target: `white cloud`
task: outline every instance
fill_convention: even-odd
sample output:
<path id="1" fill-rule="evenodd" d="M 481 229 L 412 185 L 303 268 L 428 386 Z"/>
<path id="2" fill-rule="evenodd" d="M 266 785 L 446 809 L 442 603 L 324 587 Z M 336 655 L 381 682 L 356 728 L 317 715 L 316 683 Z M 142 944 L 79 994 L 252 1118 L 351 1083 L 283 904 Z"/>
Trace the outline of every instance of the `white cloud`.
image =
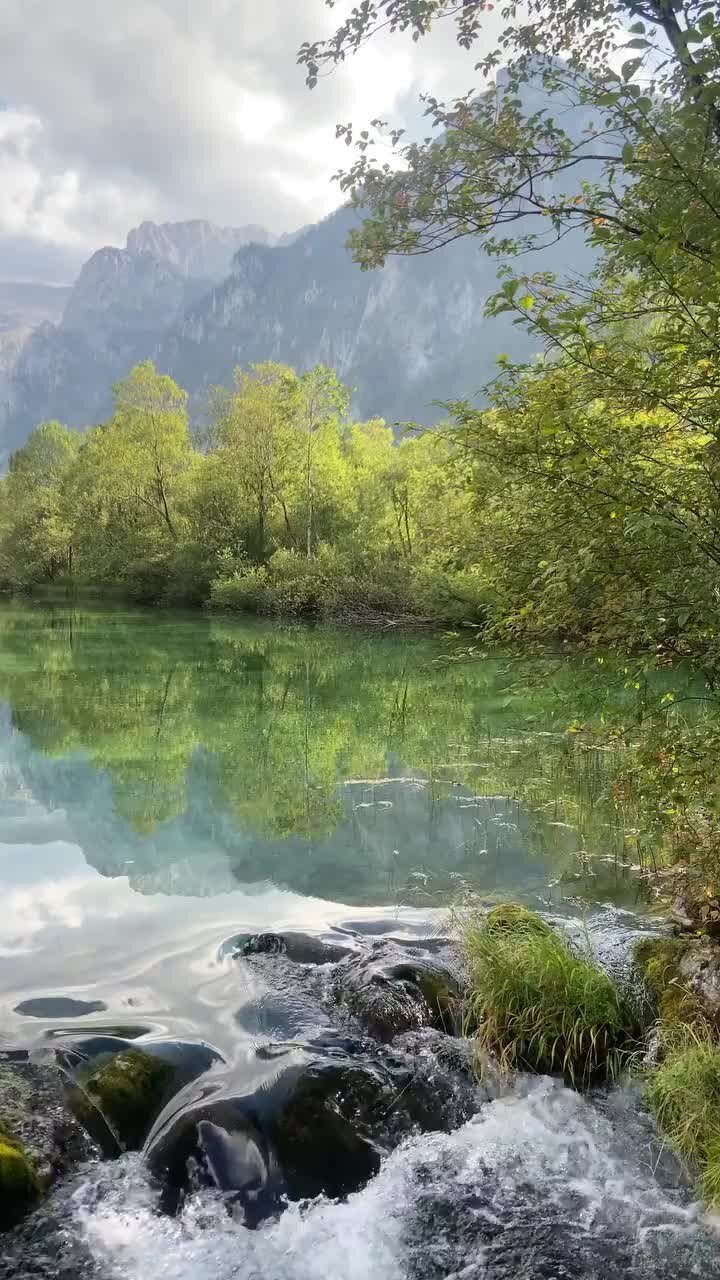
<path id="1" fill-rule="evenodd" d="M 322 35 L 339 21 L 347 4 L 328 11 L 321 0 L 218 0 L 129 0 L 109 10 L 94 0 L 69 0 L 53 5 L 44 0 L 3 0 L 0 28 L 0 84 L 9 109 L 0 114 L 0 275 L 11 275 L 8 253 L 26 257 L 26 272 L 53 249 L 60 260 L 77 264 L 102 243 L 123 243 L 127 228 L 146 217 L 157 220 L 207 217 L 222 223 L 260 222 L 276 231 L 288 230 L 325 214 L 340 201 L 330 176 L 349 159 L 346 149 L 333 136 L 337 120 L 365 122 L 375 114 L 393 118 L 410 104 L 412 88 L 423 86 L 443 95 L 471 87 L 476 56 L 457 49 L 451 24 L 443 24 L 431 40 L 414 45 L 404 36 L 379 38 L 309 92 L 295 57 L 301 40 Z"/>

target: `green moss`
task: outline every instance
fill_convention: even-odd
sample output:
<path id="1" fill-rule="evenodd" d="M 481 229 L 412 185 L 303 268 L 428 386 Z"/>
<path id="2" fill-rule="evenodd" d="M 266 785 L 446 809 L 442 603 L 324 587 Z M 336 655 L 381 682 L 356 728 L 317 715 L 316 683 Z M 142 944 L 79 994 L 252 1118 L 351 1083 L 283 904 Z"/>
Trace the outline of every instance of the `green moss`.
<path id="1" fill-rule="evenodd" d="M 502 931 L 527 932 L 540 936 L 550 936 L 553 932 L 550 925 L 540 916 L 520 904 L 512 903 L 505 903 L 497 906 L 490 910 L 485 919 L 485 927 L 490 932 Z"/>
<path id="2" fill-rule="evenodd" d="M 705 1016 L 697 997 L 685 981 L 679 968 L 681 960 L 692 943 L 688 938 L 660 938 L 652 937 L 640 941 L 635 947 L 635 961 L 642 974 L 661 1023 L 664 1037 L 669 1040 L 678 1035 L 682 1038 L 684 1027 L 705 1022 Z"/>
<path id="3" fill-rule="evenodd" d="M 0 1229 L 5 1229 L 15 1224 L 34 1203 L 38 1197 L 41 1189 L 32 1163 L 21 1143 L 0 1128 Z"/>
<path id="4" fill-rule="evenodd" d="M 694 1033 L 688 1030 L 684 1041 L 669 1048 L 662 1063 L 653 1073 L 647 1086 L 647 1098 L 660 1129 L 674 1148 L 698 1174 L 703 1195 L 708 1202 L 715 1205 L 720 1204 L 720 1046 L 707 1035 Z"/>
<path id="5" fill-rule="evenodd" d="M 474 1032 L 481 1050 L 496 1056 L 502 1066 L 561 1075 L 571 1084 L 585 1087 L 595 1080 L 615 1077 L 636 1045 L 635 1021 L 609 976 L 590 960 L 576 954 L 560 936 L 544 925 L 539 929 L 517 915 L 510 926 L 479 917 L 465 921 L 460 938 L 470 978 L 466 1025 Z"/>
<path id="6" fill-rule="evenodd" d="M 111 1056 L 105 1055 L 95 1059 L 77 1077 L 77 1088 L 72 1091 L 71 1101 L 77 1117 L 92 1134 L 102 1140 L 102 1134 L 98 1134 L 97 1117 L 99 1113 L 121 1151 L 141 1148 L 152 1122 L 167 1098 L 175 1076 L 174 1068 L 170 1064 L 139 1050 L 131 1049 Z"/>

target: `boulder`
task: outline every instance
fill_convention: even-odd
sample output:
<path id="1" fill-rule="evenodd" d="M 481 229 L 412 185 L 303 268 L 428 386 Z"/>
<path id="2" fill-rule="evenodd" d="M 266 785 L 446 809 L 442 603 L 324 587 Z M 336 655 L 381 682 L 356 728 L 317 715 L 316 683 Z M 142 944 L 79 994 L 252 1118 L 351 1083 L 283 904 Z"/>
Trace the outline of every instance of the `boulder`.
<path id="1" fill-rule="evenodd" d="M 413 1132 L 430 1129 L 447 1130 L 466 1120 L 478 1102 L 468 1058 L 461 1065 L 462 1088 L 455 1083 L 457 1063 L 440 1065 L 436 1043 L 420 1045 L 412 1036 L 400 1041 L 390 1054 L 361 1042 L 326 1036 L 314 1043 L 263 1046 L 241 1067 L 215 1076 L 216 1093 L 209 1093 L 206 1080 L 188 1088 L 158 1118 L 144 1148 L 148 1165 L 166 1186 L 165 1208 L 174 1209 L 196 1185 L 211 1185 L 242 1206 L 248 1226 L 274 1212 L 285 1199 L 301 1200 L 321 1195 L 341 1199 L 365 1185 L 379 1170 L 382 1156 Z"/>
<path id="2" fill-rule="evenodd" d="M 368 1032 L 382 1042 L 389 1042 L 398 1034 L 425 1026 L 432 1026 L 453 1034 L 457 1031 L 460 1017 L 460 986 L 457 978 L 445 967 L 418 947 L 406 946 L 390 941 L 378 941 L 361 957 L 353 956 L 338 965 L 335 972 L 333 986 L 335 998 Z"/>
<path id="3" fill-rule="evenodd" d="M 217 1052 L 206 1045 L 169 1041 L 158 1041 L 120 1048 L 118 1038 L 108 1038 L 106 1046 L 101 1035 L 73 1043 L 64 1052 L 64 1059 L 72 1069 L 66 1093 L 73 1113 L 84 1127 L 98 1142 L 106 1155 L 113 1156 L 125 1151 L 140 1149 L 155 1119 L 171 1097 L 191 1081 L 204 1074 L 222 1060 Z"/>

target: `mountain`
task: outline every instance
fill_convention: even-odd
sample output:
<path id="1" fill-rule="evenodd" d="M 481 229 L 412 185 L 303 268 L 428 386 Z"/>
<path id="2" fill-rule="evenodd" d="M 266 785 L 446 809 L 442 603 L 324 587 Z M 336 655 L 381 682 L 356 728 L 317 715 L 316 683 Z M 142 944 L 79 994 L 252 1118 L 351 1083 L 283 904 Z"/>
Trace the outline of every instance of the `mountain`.
<path id="1" fill-rule="evenodd" d="M 126 250 L 133 256 L 147 253 L 173 266 L 185 277 L 219 281 L 226 275 L 233 256 L 240 246 L 252 242 L 264 244 L 274 243 L 274 237 L 260 226 L 253 224 L 239 228 L 217 226 L 205 220 L 196 220 L 187 222 L 157 224 L 146 221 L 127 235 Z"/>
<path id="2" fill-rule="evenodd" d="M 204 221 L 157 225 L 147 221 L 129 233 L 125 249 L 102 248 L 84 265 L 59 321 L 42 323 L 23 340 L 0 349 L 0 462 L 22 443 L 35 423 L 51 417 L 80 428 L 104 419 L 111 407 L 111 384 L 139 360 L 151 358 L 190 392 L 192 412 L 200 419 L 208 387 L 230 382 L 234 366 L 270 359 L 287 362 L 301 372 L 319 362 L 331 365 L 354 391 L 354 411 L 362 417 L 381 416 L 392 422 L 412 419 L 431 426 L 442 413 L 432 402 L 476 396 L 494 375 L 502 352 L 522 360 L 538 347 L 507 315 L 488 320 L 483 309 L 497 286 L 497 261 L 485 255 L 472 237 L 454 242 L 438 253 L 412 258 L 391 258 L 381 270 L 361 272 L 345 248 L 348 233 L 359 215 L 344 207 L 321 222 L 276 240 L 259 227 L 221 228 Z M 530 270 L 587 273 L 594 261 L 580 234 L 531 254 Z M 576 121 L 578 132 L 590 123 L 581 110 Z M 577 179 L 595 176 L 577 169 Z"/>
<path id="3" fill-rule="evenodd" d="M 71 287 L 28 282 L 0 282 L 0 341 L 3 334 L 32 329 L 45 320 L 56 324 L 61 320 L 64 308 L 71 291 Z"/>

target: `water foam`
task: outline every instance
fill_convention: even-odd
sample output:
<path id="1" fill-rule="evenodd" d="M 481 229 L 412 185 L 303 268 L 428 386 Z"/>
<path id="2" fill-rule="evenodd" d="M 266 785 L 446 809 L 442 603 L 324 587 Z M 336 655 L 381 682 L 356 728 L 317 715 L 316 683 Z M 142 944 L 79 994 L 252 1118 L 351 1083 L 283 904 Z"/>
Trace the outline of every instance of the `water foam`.
<path id="1" fill-rule="evenodd" d="M 636 1108 L 617 1101 L 604 1110 L 550 1081 L 539 1081 L 525 1092 L 498 1099 L 455 1133 L 427 1135 L 409 1140 L 388 1158 L 379 1174 L 365 1189 L 342 1203 L 319 1200 L 291 1207 L 280 1218 L 252 1232 L 230 1217 L 219 1197 L 203 1192 L 192 1198 L 176 1220 L 157 1214 L 156 1195 L 136 1157 L 100 1167 L 77 1188 L 72 1200 L 70 1229 L 81 1233 L 103 1275 L 124 1280 L 362 1280 L 547 1280 L 633 1277 L 674 1280 L 720 1274 L 720 1242 L 682 1188 L 657 1181 L 651 1131 Z"/>

